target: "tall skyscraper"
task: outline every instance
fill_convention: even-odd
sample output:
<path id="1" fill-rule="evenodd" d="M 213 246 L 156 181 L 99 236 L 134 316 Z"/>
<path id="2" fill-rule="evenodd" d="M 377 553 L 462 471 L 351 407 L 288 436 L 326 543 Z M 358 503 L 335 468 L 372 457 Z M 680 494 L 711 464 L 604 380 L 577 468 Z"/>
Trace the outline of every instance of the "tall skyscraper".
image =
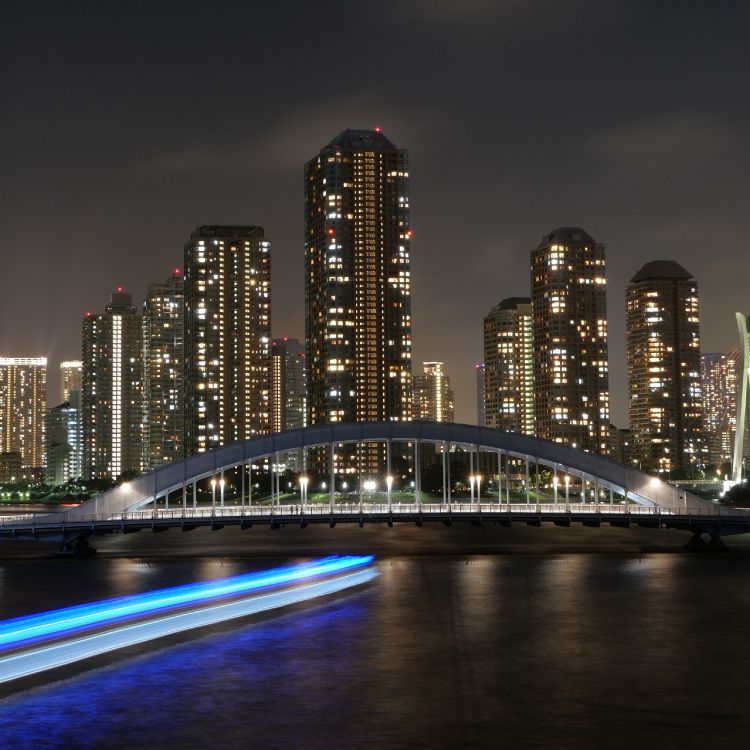
<path id="1" fill-rule="evenodd" d="M 46 358 L 22 358 L 0 357 L 0 453 L 19 453 L 23 468 L 38 469 L 44 467 L 44 421 L 46 410 Z"/>
<path id="2" fill-rule="evenodd" d="M 76 390 L 80 392 L 82 389 L 82 363 L 79 361 L 62 361 L 59 367 L 60 386 L 59 399 L 60 403 L 70 402 L 70 395 L 71 391 Z"/>
<path id="3" fill-rule="evenodd" d="M 684 472 L 705 460 L 702 442 L 702 399 L 698 288 L 695 279 L 675 261 L 656 260 L 645 264 L 630 281 L 626 291 L 626 337 L 630 427 L 634 437 L 634 458 L 644 470 L 662 473 Z"/>
<path id="4" fill-rule="evenodd" d="M 411 419 L 411 344 L 410 223 L 408 153 L 398 148 L 378 130 L 344 130 L 305 165 L 305 251 L 306 331 L 309 423 L 404 420 Z"/>
<path id="5" fill-rule="evenodd" d="M 185 246 L 185 447 L 188 455 L 270 432 L 271 246 L 261 226 L 233 226 L 205 225 L 197 228 Z"/>
<path id="6" fill-rule="evenodd" d="M 271 349 L 271 369 L 272 375 L 271 398 L 271 431 L 276 432 L 304 427 L 306 423 L 306 371 L 304 346 L 298 339 L 286 338 L 273 339 Z"/>
<path id="7" fill-rule="evenodd" d="M 486 390 L 486 372 L 485 363 L 479 363 L 475 364 L 476 383 L 477 411 L 477 426 L 486 426 L 486 412 L 485 408 Z"/>
<path id="8" fill-rule="evenodd" d="M 142 319 L 132 302 L 132 295 L 119 286 L 112 295 L 110 303 L 101 314 L 87 313 L 82 322 L 82 399 L 84 456 L 83 461 L 84 475 L 88 478 L 116 478 L 124 472 L 140 472 L 144 469 L 143 432 L 143 403 Z"/>
<path id="9" fill-rule="evenodd" d="M 184 283 L 182 269 L 176 268 L 166 282 L 150 284 L 143 307 L 144 414 L 145 434 L 145 452 L 147 468 L 153 469 L 183 457 L 184 419 Z"/>
<path id="10" fill-rule="evenodd" d="M 450 386 L 450 378 L 444 373 L 444 362 L 423 362 L 423 374 L 413 374 L 413 419 L 440 422 L 454 422 L 454 399 L 453 392 Z"/>
<path id="11" fill-rule="evenodd" d="M 608 453 L 610 419 L 608 361 L 605 248 L 580 227 L 559 228 L 546 236 L 531 254 L 532 303 L 533 307 L 535 424 L 536 436 L 570 445 L 588 452 Z"/>
<path id="12" fill-rule="evenodd" d="M 83 477 L 83 426 L 81 408 L 81 390 L 72 389 L 70 393 L 70 400 L 50 409 L 46 416 L 46 432 L 45 437 L 47 465 L 47 483 L 57 485 Z"/>
<path id="13" fill-rule="evenodd" d="M 485 402 L 484 407 L 486 426 L 512 432 L 534 435 L 535 416 L 534 405 L 534 367 L 531 299 L 523 297 L 512 297 L 504 300 L 494 307 L 484 319 Z"/>
<path id="14" fill-rule="evenodd" d="M 707 442 L 708 462 L 718 467 L 725 463 L 732 461 L 737 417 L 737 402 L 739 355 L 737 347 L 725 354 L 715 353 L 706 353 L 701 356 L 701 375 L 703 406 L 703 432 Z"/>

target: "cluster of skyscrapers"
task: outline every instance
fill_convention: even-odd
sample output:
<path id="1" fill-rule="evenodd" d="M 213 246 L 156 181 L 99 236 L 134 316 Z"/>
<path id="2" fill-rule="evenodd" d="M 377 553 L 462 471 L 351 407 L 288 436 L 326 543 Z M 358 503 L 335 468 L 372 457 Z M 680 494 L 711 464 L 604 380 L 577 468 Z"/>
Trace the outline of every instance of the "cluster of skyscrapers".
<path id="1" fill-rule="evenodd" d="M 411 240 L 408 154 L 377 130 L 344 130 L 304 165 L 305 341 L 272 337 L 272 244 L 261 225 L 205 225 L 197 227 L 184 246 L 183 262 L 165 281 L 149 285 L 143 306 L 133 304 L 132 295 L 119 286 L 102 312 L 84 315 L 81 361 L 62 363 L 60 405 L 45 409 L 46 359 L 0 359 L 0 481 L 46 469 L 49 481 L 58 483 L 74 478 L 110 478 L 149 470 L 188 455 L 269 432 L 331 422 L 423 420 L 454 421 L 454 398 L 442 362 L 424 362 L 422 373 L 412 373 Z M 613 427 L 610 421 L 605 247 L 582 229 L 568 226 L 549 233 L 530 254 L 530 295 L 501 300 L 484 318 L 484 361 L 477 369 L 479 424 L 538 436 L 665 473 L 726 461 L 732 450 L 737 353 L 700 356 L 698 284 L 674 261 L 653 261 L 635 273 L 626 291 L 630 431 Z M 341 449 L 333 458 L 338 472 L 375 470 L 382 459 L 377 449 Z"/>
<path id="2" fill-rule="evenodd" d="M 676 262 L 659 260 L 646 263 L 631 279 L 625 293 L 629 429 L 619 429 L 610 423 L 605 247 L 580 228 L 561 228 L 546 236 L 530 254 L 531 296 L 504 299 L 484 317 L 484 362 L 477 366 L 479 424 L 533 435 L 616 458 L 657 474 L 687 474 L 708 464 L 721 465 L 731 460 L 736 416 L 737 350 L 726 355 L 708 354 L 701 358 L 698 287 L 694 278 Z"/>

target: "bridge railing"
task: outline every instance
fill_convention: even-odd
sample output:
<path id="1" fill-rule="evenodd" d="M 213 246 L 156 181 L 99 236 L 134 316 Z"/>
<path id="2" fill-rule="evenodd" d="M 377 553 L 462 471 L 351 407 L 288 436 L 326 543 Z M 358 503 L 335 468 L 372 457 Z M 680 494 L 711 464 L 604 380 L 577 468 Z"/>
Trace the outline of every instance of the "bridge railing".
<path id="1" fill-rule="evenodd" d="M 514 503 L 510 504 L 466 502 L 454 503 L 361 503 L 322 504 L 254 505 L 231 505 L 131 511 L 112 514 L 90 514 L 63 522 L 46 514 L 26 514 L 22 516 L 0 516 L 0 528 L 16 526 L 53 527 L 59 528 L 100 523 L 159 520 L 185 521 L 210 518 L 247 518 L 270 517 L 289 518 L 350 516 L 390 516 L 394 518 L 433 514 L 502 516 L 507 517 L 515 515 L 576 516 L 587 515 L 605 517 L 694 517 L 698 518 L 737 517 L 750 518 L 750 509 L 740 509 L 717 506 L 710 508 L 673 510 L 629 504 L 589 503 L 529 503 Z"/>

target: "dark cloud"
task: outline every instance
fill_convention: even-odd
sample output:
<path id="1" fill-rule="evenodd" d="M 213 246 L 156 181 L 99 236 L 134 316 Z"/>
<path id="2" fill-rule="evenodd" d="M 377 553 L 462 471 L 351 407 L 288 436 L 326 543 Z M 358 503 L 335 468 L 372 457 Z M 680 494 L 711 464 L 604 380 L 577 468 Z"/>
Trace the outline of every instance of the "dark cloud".
<path id="1" fill-rule="evenodd" d="M 274 242 L 274 328 L 277 335 L 303 336 L 302 164 L 342 128 L 381 125 L 393 141 L 410 150 L 412 180 L 415 367 L 424 359 L 444 359 L 456 386 L 459 419 L 474 420 L 474 364 L 481 356 L 481 317 L 502 297 L 529 293 L 528 253 L 542 235 L 559 225 L 580 224 L 607 245 L 614 419 L 625 422 L 623 329 L 625 284 L 642 263 L 656 257 L 675 258 L 696 276 L 701 287 L 704 350 L 726 349 L 734 343 L 733 310 L 748 308 L 744 232 L 748 199 L 748 6 L 729 0 L 709 10 L 703 2 L 469 1 L 391 1 L 376 4 L 333 2 L 240 3 L 22 4 L 5 7 L 4 27 L 11 30 L 0 49 L 0 257 L 0 351 L 13 355 L 48 353 L 53 363 L 78 355 L 82 312 L 103 307 L 113 286 L 122 282 L 139 297 L 181 259 L 183 243 L 197 224 L 209 222 L 261 223 Z"/>

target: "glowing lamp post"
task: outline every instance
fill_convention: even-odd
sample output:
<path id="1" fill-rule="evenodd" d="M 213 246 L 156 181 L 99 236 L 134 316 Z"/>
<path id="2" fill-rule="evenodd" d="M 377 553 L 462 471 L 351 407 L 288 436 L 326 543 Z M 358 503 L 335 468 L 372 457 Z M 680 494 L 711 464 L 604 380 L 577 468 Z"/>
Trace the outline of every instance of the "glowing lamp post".
<path id="1" fill-rule="evenodd" d="M 386 476 L 387 495 L 387 499 L 388 505 L 390 510 L 392 502 L 392 496 L 393 476 Z"/>
<path id="2" fill-rule="evenodd" d="M 216 496 L 216 484 L 217 482 L 215 478 L 212 478 L 210 484 L 211 482 L 212 494 L 212 516 L 215 511 L 216 502 L 215 504 Z"/>
<path id="3" fill-rule="evenodd" d="M 569 488 L 570 480 L 569 476 L 565 476 L 565 500 L 567 506 L 569 503 Z"/>
<path id="4" fill-rule="evenodd" d="M 306 505 L 307 499 L 307 489 L 309 481 L 308 477 L 304 476 L 300 478 L 300 482 L 301 500 L 303 508 L 304 509 Z"/>
<path id="5" fill-rule="evenodd" d="M 224 497 L 225 479 L 222 477 L 219 482 L 220 488 L 220 505 L 223 510 L 224 507 Z"/>
<path id="6" fill-rule="evenodd" d="M 481 481 L 482 479 L 481 475 L 476 475 L 475 480 L 476 478 L 477 494 L 477 504 L 481 506 Z"/>
<path id="7" fill-rule="evenodd" d="M 472 504 L 473 506 L 474 500 L 474 493 L 475 477 L 474 475 L 470 475 L 469 479 L 470 485 L 470 504 Z"/>

